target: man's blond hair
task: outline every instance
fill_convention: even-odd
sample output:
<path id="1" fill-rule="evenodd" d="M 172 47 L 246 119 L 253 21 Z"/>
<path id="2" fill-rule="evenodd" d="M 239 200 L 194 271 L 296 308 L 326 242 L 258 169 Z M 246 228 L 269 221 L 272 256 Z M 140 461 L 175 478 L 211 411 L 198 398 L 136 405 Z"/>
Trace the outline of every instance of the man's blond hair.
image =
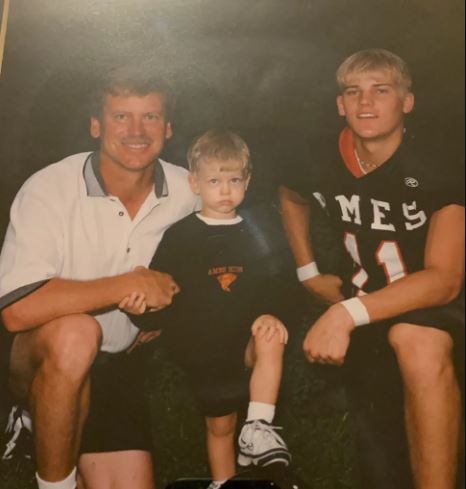
<path id="1" fill-rule="evenodd" d="M 407 92 L 411 91 L 412 81 L 408 66 L 404 60 L 397 55 L 385 49 L 377 48 L 372 48 L 359 51 L 345 59 L 338 69 L 336 75 L 338 84 L 341 90 L 345 89 L 347 76 L 352 73 L 386 70 L 391 72 L 394 76 L 396 82 L 399 87 Z"/>
<path id="2" fill-rule="evenodd" d="M 238 162 L 241 166 L 244 176 L 250 175 L 252 168 L 250 160 L 250 153 L 247 145 L 243 139 L 235 133 L 228 130 L 220 129 L 211 129 L 194 140 L 188 151 L 187 157 L 190 171 L 194 173 L 198 172 L 201 164 L 211 161 L 230 162 Z"/>

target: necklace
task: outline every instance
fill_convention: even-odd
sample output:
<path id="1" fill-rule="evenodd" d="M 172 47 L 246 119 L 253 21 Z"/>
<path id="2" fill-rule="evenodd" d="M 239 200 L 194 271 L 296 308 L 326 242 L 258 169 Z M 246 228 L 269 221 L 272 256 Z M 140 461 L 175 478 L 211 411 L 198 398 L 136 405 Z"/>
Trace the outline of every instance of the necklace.
<path id="1" fill-rule="evenodd" d="M 366 174 L 371 172 L 379 167 L 379 165 L 375 163 L 366 162 L 361 159 L 360 158 L 356 150 L 354 150 L 355 155 L 359 165 Z"/>

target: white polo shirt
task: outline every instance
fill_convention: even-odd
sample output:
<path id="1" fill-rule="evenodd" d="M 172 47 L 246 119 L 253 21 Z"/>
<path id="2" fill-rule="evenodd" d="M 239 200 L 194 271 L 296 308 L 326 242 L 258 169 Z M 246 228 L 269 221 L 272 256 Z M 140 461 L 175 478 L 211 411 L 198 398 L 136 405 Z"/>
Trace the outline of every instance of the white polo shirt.
<path id="1" fill-rule="evenodd" d="M 126 209 L 117 197 L 106 194 L 99 170 L 98 153 L 83 153 L 68 157 L 37 172 L 28 179 L 18 193 L 11 207 L 10 221 L 0 257 L 0 308 L 12 303 L 34 290 L 50 279 L 56 277 L 79 280 L 87 280 L 117 275 L 130 271 L 139 265 L 148 266 L 165 230 L 172 224 L 199 208 L 197 197 L 190 190 L 185 169 L 160 160 L 155 163 L 155 177 L 154 192 L 150 193 L 132 221 Z M 112 352 L 124 350 L 132 343 L 138 331 L 125 314 L 115 308 L 107 312 L 95 315 L 103 330 L 102 350 Z"/>

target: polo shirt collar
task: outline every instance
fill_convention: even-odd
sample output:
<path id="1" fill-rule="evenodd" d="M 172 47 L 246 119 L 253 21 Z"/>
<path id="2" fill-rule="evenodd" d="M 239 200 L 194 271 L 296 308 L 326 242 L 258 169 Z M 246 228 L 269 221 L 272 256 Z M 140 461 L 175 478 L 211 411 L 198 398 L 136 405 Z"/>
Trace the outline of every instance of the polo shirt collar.
<path id="1" fill-rule="evenodd" d="M 83 170 L 83 175 L 87 191 L 87 195 L 91 197 L 104 197 L 108 195 L 105 189 L 105 185 L 100 171 L 99 158 L 98 152 L 93 152 L 86 159 Z M 164 171 L 161 163 L 159 159 L 154 160 L 154 192 L 156 197 L 159 198 L 168 196 L 168 187 Z"/>

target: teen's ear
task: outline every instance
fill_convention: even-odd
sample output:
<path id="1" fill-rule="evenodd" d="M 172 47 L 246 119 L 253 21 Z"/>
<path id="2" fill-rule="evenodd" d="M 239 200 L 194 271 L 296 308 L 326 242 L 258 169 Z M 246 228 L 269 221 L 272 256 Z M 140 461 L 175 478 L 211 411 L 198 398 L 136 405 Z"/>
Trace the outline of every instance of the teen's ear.
<path id="1" fill-rule="evenodd" d="M 199 195 L 200 192 L 198 180 L 196 176 L 194 174 L 190 173 L 188 176 L 188 181 L 192 191 L 194 194 Z"/>
<path id="2" fill-rule="evenodd" d="M 341 116 L 346 116 L 346 113 L 343 101 L 343 99 L 342 95 L 338 95 L 336 99 L 336 103 L 338 111 L 338 114 Z"/>
<path id="3" fill-rule="evenodd" d="M 94 138 L 98 139 L 101 135 L 101 126 L 100 122 L 97 118 L 93 117 L 91 117 L 90 124 L 90 135 Z"/>
<path id="4" fill-rule="evenodd" d="M 410 113 L 413 110 L 415 101 L 415 97 L 413 93 L 412 92 L 408 92 L 405 96 L 404 94 L 403 103 L 403 113 L 406 114 Z"/>

